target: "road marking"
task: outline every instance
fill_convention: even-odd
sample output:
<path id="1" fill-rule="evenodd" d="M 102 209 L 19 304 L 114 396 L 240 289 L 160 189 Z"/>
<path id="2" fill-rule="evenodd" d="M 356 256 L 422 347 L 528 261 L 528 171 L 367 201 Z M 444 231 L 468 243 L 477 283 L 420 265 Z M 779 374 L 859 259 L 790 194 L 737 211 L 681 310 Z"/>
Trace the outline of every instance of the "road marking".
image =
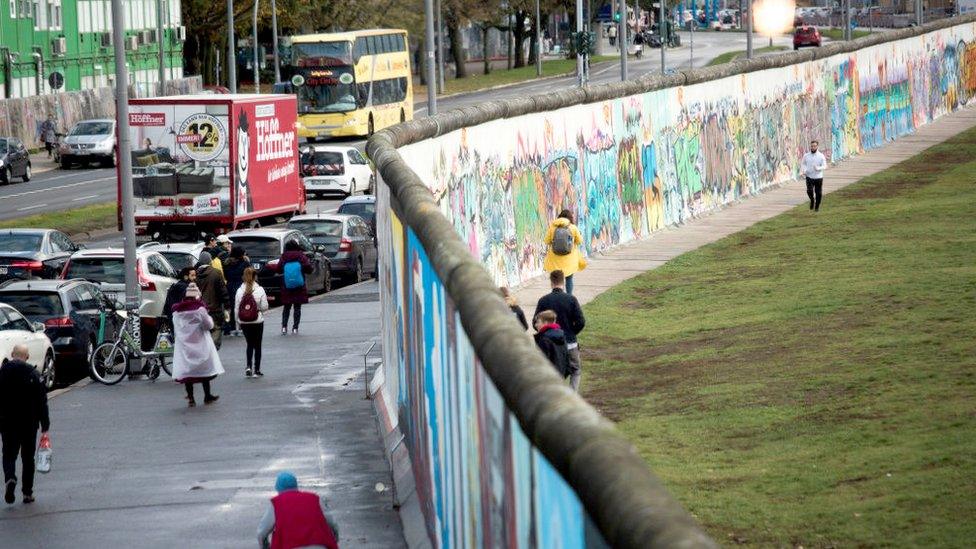
<path id="1" fill-rule="evenodd" d="M 75 201 L 80 201 L 98 197 L 99 195 L 95 194 L 97 195 L 92 195 L 80 197 L 72 199 L 73 203 Z"/>
<path id="2" fill-rule="evenodd" d="M 74 183 L 46 188 L 8 195 L 0 196 L 0 198 L 9 199 L 52 191 L 69 188 L 96 183 L 111 181 L 117 179 L 114 177 L 108 177 L 87 181 Z"/>
<path id="3" fill-rule="evenodd" d="M 25 211 L 44 207 L 48 205 L 46 204 L 40 204 L 38 205 L 30 206 L 19 208 L 18 207 L 17 211 Z"/>

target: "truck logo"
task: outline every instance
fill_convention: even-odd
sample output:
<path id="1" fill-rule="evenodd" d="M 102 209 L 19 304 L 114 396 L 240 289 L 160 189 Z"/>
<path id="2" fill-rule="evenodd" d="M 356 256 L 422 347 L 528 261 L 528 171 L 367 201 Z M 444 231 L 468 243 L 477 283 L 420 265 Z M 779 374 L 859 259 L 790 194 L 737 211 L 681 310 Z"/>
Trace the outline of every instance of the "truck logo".
<path id="1" fill-rule="evenodd" d="M 202 162 L 206 162 L 217 158 L 225 148 L 227 140 L 224 125 L 214 116 L 204 113 L 198 113 L 188 116 L 182 123 L 177 134 L 176 140 L 182 150 L 190 159 Z"/>
<path id="2" fill-rule="evenodd" d="M 166 120 L 165 113 L 132 112 L 129 112 L 129 122 L 130 126 L 166 126 Z"/>
<path id="3" fill-rule="evenodd" d="M 250 124 L 246 113 L 242 108 L 239 112 L 237 127 L 237 138 L 236 189 L 237 193 L 236 204 L 236 211 L 237 215 L 249 213 L 253 208 L 253 201 L 250 193 L 248 177 L 249 173 L 250 145 Z"/>

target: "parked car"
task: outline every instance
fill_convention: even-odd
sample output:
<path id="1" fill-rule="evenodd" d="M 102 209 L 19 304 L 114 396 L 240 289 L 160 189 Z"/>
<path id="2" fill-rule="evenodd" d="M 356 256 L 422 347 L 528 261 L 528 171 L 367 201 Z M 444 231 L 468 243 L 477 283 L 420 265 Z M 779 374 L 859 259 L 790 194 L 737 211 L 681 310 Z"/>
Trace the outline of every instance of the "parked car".
<path id="1" fill-rule="evenodd" d="M 29 153 L 23 143 L 18 139 L 10 137 L 0 137 L 0 183 L 4 184 L 8 184 L 12 182 L 13 178 L 18 177 L 25 182 L 29 181 L 32 176 L 32 169 Z"/>
<path id="2" fill-rule="evenodd" d="M 75 124 L 61 143 L 57 150 L 57 161 L 62 169 L 68 169 L 73 163 L 84 164 L 92 162 L 97 162 L 106 167 L 114 167 L 116 160 L 116 132 L 114 119 L 98 119 L 81 121 Z"/>
<path id="3" fill-rule="evenodd" d="M 310 215 L 295 216 L 287 224 L 288 228 L 300 230 L 329 260 L 333 276 L 342 276 L 352 283 L 361 282 L 367 273 L 375 276 L 377 272 L 377 249 L 374 235 L 365 221 L 357 215 L 334 214 Z"/>
<path id="4" fill-rule="evenodd" d="M 296 240 L 313 265 L 313 272 L 305 276 L 306 283 L 309 293 L 324 293 L 331 290 L 331 266 L 329 260 L 321 249 L 317 250 L 303 233 L 295 229 L 285 228 L 270 228 L 268 229 L 250 229 L 234 231 L 227 233 L 234 245 L 244 248 L 254 268 L 258 271 L 259 282 L 265 289 L 270 300 L 278 300 L 283 283 L 283 275 L 277 272 L 277 263 L 285 248 L 287 242 Z"/>
<path id="5" fill-rule="evenodd" d="M 340 193 L 348 197 L 361 191 L 372 194 L 375 180 L 372 168 L 369 162 L 356 147 L 328 145 L 307 145 L 300 148 L 301 174 L 307 196 Z"/>
<path id="6" fill-rule="evenodd" d="M 158 252 L 150 250 L 137 250 L 136 273 L 140 291 L 139 315 L 143 349 L 148 350 L 155 341 L 163 316 L 163 309 L 167 293 L 171 285 L 176 282 L 177 274 L 167 260 Z M 125 274 L 123 249 L 114 248 L 80 250 L 72 255 L 62 274 L 61 279 L 85 279 L 98 285 L 104 295 L 114 303 L 125 303 Z"/>
<path id="7" fill-rule="evenodd" d="M 376 197 L 373 195 L 363 195 L 365 196 L 350 197 L 344 200 L 340 205 L 336 213 L 350 215 L 356 215 L 363 219 L 369 226 L 373 234 L 376 235 Z"/>
<path id="8" fill-rule="evenodd" d="M 798 50 L 800 47 L 809 46 L 820 47 L 822 41 L 821 36 L 817 27 L 809 25 L 801 25 L 794 28 L 793 43 L 794 50 Z"/>
<path id="9" fill-rule="evenodd" d="M 34 366 L 40 375 L 44 386 L 48 389 L 54 386 L 55 372 L 55 357 L 53 347 L 45 332 L 45 326 L 40 323 L 32 323 L 13 307 L 7 304 L 0 303 L 0 362 L 10 359 L 14 345 L 23 344 L 27 346 L 29 354 L 28 363 Z"/>
<path id="10" fill-rule="evenodd" d="M 100 343 L 114 339 L 119 325 L 118 317 L 110 312 L 114 309 L 95 284 L 82 280 L 40 280 L 36 281 L 11 281 L 0 287 L 0 302 L 13 306 L 30 321 L 42 323 L 56 353 L 56 379 L 61 382 L 69 382 L 87 373 L 93 350 Z"/>
<path id="11" fill-rule="evenodd" d="M 139 246 L 140 250 L 156 251 L 162 255 L 170 264 L 177 274 L 185 267 L 195 267 L 205 246 L 202 242 L 196 243 L 171 243 L 149 242 Z"/>
<path id="12" fill-rule="evenodd" d="M 71 254 L 81 249 L 65 233 L 51 229 L 15 229 L 0 230 L 0 282 L 11 279 L 57 278 Z"/>

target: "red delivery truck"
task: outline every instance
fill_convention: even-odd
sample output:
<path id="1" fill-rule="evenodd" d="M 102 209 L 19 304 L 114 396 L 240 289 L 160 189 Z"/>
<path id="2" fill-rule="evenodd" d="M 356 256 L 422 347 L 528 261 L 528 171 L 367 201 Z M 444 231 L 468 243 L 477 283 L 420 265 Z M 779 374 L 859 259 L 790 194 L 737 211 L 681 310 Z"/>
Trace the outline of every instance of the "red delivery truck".
<path id="1" fill-rule="evenodd" d="M 297 104 L 295 95 L 189 95 L 130 100 L 129 115 L 136 231 L 137 238 L 164 241 L 197 241 L 206 233 L 218 234 L 236 229 L 272 224 L 306 210 L 305 192 L 300 176 L 296 134 Z M 119 178 L 119 225 L 121 229 L 121 182 Z"/>

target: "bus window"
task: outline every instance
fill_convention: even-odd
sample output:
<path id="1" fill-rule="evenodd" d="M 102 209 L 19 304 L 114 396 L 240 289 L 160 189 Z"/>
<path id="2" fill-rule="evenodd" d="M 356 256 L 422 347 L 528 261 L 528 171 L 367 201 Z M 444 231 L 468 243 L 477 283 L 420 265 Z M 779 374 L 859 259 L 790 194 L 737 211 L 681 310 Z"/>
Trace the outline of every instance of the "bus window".
<path id="1" fill-rule="evenodd" d="M 391 35 L 384 35 L 384 40 L 385 50 L 388 54 L 396 51 L 394 35 L 390 34 Z"/>
<path id="2" fill-rule="evenodd" d="M 368 50 L 369 54 L 374 55 L 380 53 L 379 48 L 379 44 L 375 36 L 367 36 L 368 46 Z"/>
<path id="3" fill-rule="evenodd" d="M 406 51 L 406 49 L 405 40 L 403 35 L 396 35 L 397 50 L 395 51 Z"/>
<path id="4" fill-rule="evenodd" d="M 354 52 L 354 58 L 357 63 L 362 56 L 367 55 L 367 42 L 365 37 L 359 37 L 355 39 Z"/>

